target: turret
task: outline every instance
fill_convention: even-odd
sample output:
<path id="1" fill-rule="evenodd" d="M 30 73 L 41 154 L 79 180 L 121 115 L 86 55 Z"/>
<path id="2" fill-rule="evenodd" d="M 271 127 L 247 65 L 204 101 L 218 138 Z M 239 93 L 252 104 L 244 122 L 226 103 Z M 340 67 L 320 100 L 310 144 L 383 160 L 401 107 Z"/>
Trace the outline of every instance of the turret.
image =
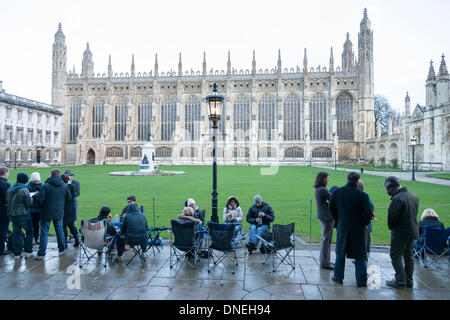
<path id="1" fill-rule="evenodd" d="M 157 77 L 158 77 L 158 56 L 156 52 L 155 57 L 154 72 L 154 76 Z"/>
<path id="2" fill-rule="evenodd" d="M 134 54 L 132 54 L 131 70 L 131 77 L 135 77 L 135 65 Z"/>
<path id="3" fill-rule="evenodd" d="M 111 60 L 111 55 L 109 55 L 108 68 L 108 77 L 111 78 L 113 77 L 113 72 Z"/>
<path id="4" fill-rule="evenodd" d="M 231 73 L 231 64 L 230 51 L 228 51 L 228 55 L 227 66 L 227 75 L 230 75 Z"/>
<path id="5" fill-rule="evenodd" d="M 410 116 L 410 99 L 408 91 L 407 94 L 405 98 L 405 119 L 408 119 Z"/>
<path id="6" fill-rule="evenodd" d="M 434 107 L 436 104 L 436 77 L 433 65 L 433 61 L 431 59 L 427 78 L 426 83 L 426 106 L 429 108 Z"/>
<path id="7" fill-rule="evenodd" d="M 304 52 L 303 67 L 303 73 L 307 73 L 308 71 L 307 65 L 308 65 L 307 57 L 307 53 L 306 48 L 304 48 Z"/>
<path id="8" fill-rule="evenodd" d="M 346 35 L 346 40 L 343 47 L 342 60 L 342 71 L 345 72 L 353 72 L 355 68 L 355 64 L 354 63 L 355 59 L 354 55 L 352 41 L 351 43 L 348 31 Z"/>
<path id="9" fill-rule="evenodd" d="M 92 76 L 94 72 L 94 65 L 92 57 L 92 53 L 90 50 L 89 45 L 89 41 L 83 54 L 82 69 L 82 77 L 88 78 Z"/>
<path id="10" fill-rule="evenodd" d="M 255 50 L 253 50 L 252 66 L 252 75 L 255 75 L 256 73 L 256 61 L 255 54 Z"/>
<path id="11" fill-rule="evenodd" d="M 334 72 L 334 59 L 333 52 L 333 48 L 332 46 L 330 50 L 330 54 L 329 69 L 330 73 Z"/>
<path id="12" fill-rule="evenodd" d="M 207 75 L 207 71 L 206 58 L 206 53 L 205 51 L 203 56 L 202 71 L 202 75 L 205 76 Z"/>
<path id="13" fill-rule="evenodd" d="M 442 58 L 439 70 L 439 73 L 437 77 L 436 92 L 437 90 L 437 106 L 446 105 L 450 102 L 450 79 L 448 71 L 445 60 L 445 58 L 444 54 L 442 54 Z"/>
<path id="14" fill-rule="evenodd" d="M 66 63 L 67 65 L 67 56 L 65 40 L 65 36 L 62 31 L 62 27 L 61 23 L 59 23 L 57 32 L 55 33 L 53 45 L 52 64 L 52 105 L 60 106 L 60 107 L 64 106 L 64 95 L 65 85 L 67 74 Z"/>
<path id="15" fill-rule="evenodd" d="M 278 53 L 277 68 L 277 74 L 280 75 L 281 75 L 282 67 L 281 56 L 281 52 L 279 48 Z"/>
<path id="16" fill-rule="evenodd" d="M 178 76 L 181 77 L 183 73 L 182 68 L 182 62 L 181 51 L 179 54 L 178 70 Z"/>

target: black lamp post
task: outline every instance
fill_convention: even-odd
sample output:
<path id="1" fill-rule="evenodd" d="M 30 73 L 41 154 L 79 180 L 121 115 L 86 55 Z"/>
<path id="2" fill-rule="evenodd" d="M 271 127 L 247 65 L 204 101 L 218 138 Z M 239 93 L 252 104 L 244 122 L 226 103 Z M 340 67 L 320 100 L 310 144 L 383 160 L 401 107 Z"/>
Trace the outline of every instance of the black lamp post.
<path id="1" fill-rule="evenodd" d="M 410 140 L 410 141 L 412 148 L 412 181 L 416 181 L 415 176 L 415 147 L 417 144 L 417 139 L 414 135 Z"/>
<path id="2" fill-rule="evenodd" d="M 211 222 L 219 222 L 218 215 L 218 205 L 217 178 L 217 174 L 216 151 L 217 143 L 216 138 L 218 126 L 218 121 L 220 121 L 224 99 L 224 97 L 217 92 L 217 85 L 218 84 L 214 83 L 213 88 L 213 92 L 206 97 L 206 102 L 208 106 L 208 112 L 209 118 L 212 122 L 213 134 L 213 180 L 212 203 L 212 211 Z"/>

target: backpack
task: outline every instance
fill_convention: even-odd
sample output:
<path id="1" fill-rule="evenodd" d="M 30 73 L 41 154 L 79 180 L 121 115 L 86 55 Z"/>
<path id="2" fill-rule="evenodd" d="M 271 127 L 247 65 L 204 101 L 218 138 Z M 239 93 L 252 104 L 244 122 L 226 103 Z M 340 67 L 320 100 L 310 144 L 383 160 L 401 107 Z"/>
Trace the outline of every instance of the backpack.
<path id="1" fill-rule="evenodd" d="M 273 236 L 271 232 L 269 231 L 264 231 L 261 236 L 265 241 L 269 242 L 273 241 Z M 270 253 L 272 249 L 264 244 L 265 243 L 261 243 L 260 252 L 264 254 L 266 254 Z"/>

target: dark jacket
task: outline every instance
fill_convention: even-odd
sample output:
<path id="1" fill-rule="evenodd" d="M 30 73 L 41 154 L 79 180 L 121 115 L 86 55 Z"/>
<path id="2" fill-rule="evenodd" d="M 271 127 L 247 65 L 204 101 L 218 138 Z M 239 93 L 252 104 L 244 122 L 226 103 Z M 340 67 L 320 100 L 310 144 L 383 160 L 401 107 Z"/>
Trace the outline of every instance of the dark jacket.
<path id="1" fill-rule="evenodd" d="M 75 198 L 75 202 L 76 214 L 78 213 L 78 200 L 77 198 L 80 196 L 81 192 L 80 182 L 72 179 L 71 182 L 71 184 L 74 188 L 74 190 L 72 194 L 72 197 Z"/>
<path id="2" fill-rule="evenodd" d="M 270 223 L 274 221 L 274 212 L 271 206 L 263 201 L 260 207 L 258 208 L 255 204 L 248 209 L 248 213 L 247 214 L 246 219 L 249 224 L 259 224 L 255 221 L 259 217 L 258 214 L 259 212 L 263 212 L 265 215 L 262 219 L 262 224 L 270 226 Z"/>
<path id="3" fill-rule="evenodd" d="M 123 223 L 121 230 L 121 234 L 125 236 L 125 240 L 128 241 L 136 240 L 137 241 L 141 240 L 144 238 L 148 238 L 148 234 L 147 230 L 148 230 L 147 222 L 145 216 L 141 212 L 139 208 L 135 203 L 128 205 L 126 214 L 124 218 Z"/>
<path id="4" fill-rule="evenodd" d="M 317 218 L 323 221 L 328 221 L 333 220 L 333 217 L 329 211 L 328 206 L 331 195 L 327 188 L 322 186 L 322 187 L 315 188 L 315 193 L 317 212 Z"/>
<path id="5" fill-rule="evenodd" d="M 368 197 L 365 193 L 358 189 L 356 185 L 348 183 L 345 186 L 337 189 L 332 193 L 329 204 L 329 209 L 334 219 L 338 220 L 336 247 L 336 255 L 343 258 L 346 254 L 346 258 L 360 260 L 366 258 L 367 251 L 366 240 L 366 227 L 371 220 L 372 214 Z"/>
<path id="6" fill-rule="evenodd" d="M 92 223 L 96 223 L 101 221 L 106 220 L 107 231 L 107 235 L 114 236 L 118 233 L 117 232 L 112 222 L 111 222 L 107 219 L 105 219 L 99 215 L 99 216 L 96 217 L 89 220 L 88 222 Z"/>
<path id="7" fill-rule="evenodd" d="M 11 185 L 8 182 L 6 178 L 0 177 L 0 216 L 6 216 L 7 214 L 7 192 Z"/>
<path id="8" fill-rule="evenodd" d="M 7 207 L 7 215 L 11 217 L 16 216 L 21 216 L 29 214 L 29 208 L 31 205 L 31 198 L 28 190 L 25 184 L 20 183 L 16 183 L 8 190 L 7 195 L 8 202 Z"/>
<path id="9" fill-rule="evenodd" d="M 434 217 L 425 217 L 423 220 L 419 221 L 419 233 L 420 235 L 424 234 L 424 228 L 427 227 L 432 227 L 441 229 L 445 229 L 444 224 Z"/>
<path id="10" fill-rule="evenodd" d="M 388 227 L 391 231 L 391 239 L 414 240 L 418 238 L 419 232 L 419 227 L 417 221 L 419 203 L 419 199 L 415 195 L 408 191 L 406 187 L 402 187 L 396 194 L 392 196 L 390 205 L 388 209 Z"/>
<path id="11" fill-rule="evenodd" d="M 76 199 L 74 196 L 76 193 L 75 189 L 73 184 L 67 184 L 67 186 L 70 192 L 72 199 L 65 202 L 63 224 L 69 224 L 74 222 L 77 220 Z"/>
<path id="12" fill-rule="evenodd" d="M 122 209 L 122 210 L 119 220 L 121 222 L 123 222 L 128 209 L 128 205 L 126 206 Z M 137 205 L 140 210 L 140 206 L 136 204 L 136 207 Z"/>
<path id="13" fill-rule="evenodd" d="M 39 206 L 38 194 L 35 194 L 32 198 L 32 204 L 30 208 L 30 213 L 38 213 L 41 211 L 40 204 Z M 27 187 L 30 193 L 37 192 L 42 188 L 43 184 L 41 181 L 39 184 L 35 184 L 31 182 L 30 181 L 27 185 Z"/>
<path id="14" fill-rule="evenodd" d="M 41 206 L 41 219 L 48 220 L 58 220 L 63 219 L 64 215 L 64 209 L 66 201 L 73 199 L 69 190 L 69 189 L 60 176 L 54 176 L 56 177 L 49 178 L 41 189 L 38 196 L 39 202 Z"/>

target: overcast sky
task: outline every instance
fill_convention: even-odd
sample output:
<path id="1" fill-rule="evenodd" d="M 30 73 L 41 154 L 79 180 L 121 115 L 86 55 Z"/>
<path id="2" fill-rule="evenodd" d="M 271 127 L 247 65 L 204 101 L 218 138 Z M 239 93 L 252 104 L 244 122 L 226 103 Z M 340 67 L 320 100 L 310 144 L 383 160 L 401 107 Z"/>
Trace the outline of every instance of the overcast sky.
<path id="1" fill-rule="evenodd" d="M 367 7 L 374 32 L 374 61 L 375 93 L 385 95 L 393 107 L 403 111 L 405 94 L 409 91 L 412 105 L 425 103 L 425 82 L 431 58 L 438 73 L 442 53 L 448 55 L 447 60 L 450 68 L 450 1 L 446 0 L 322 0 L 318 1 L 282 0 L 235 0 L 219 1 L 191 0 L 137 1 L 70 0 L 10 1 L 3 0 L 0 11 L 0 79 L 6 92 L 48 103 L 51 103 L 51 64 L 54 35 L 60 21 L 66 38 L 69 70 L 75 65 L 77 73 L 81 72 L 82 55 L 88 41 L 93 55 L 95 73 L 107 73 L 108 54 L 112 55 L 113 72 L 130 72 L 131 54 L 135 54 L 136 73 L 153 71 L 155 53 L 158 53 L 159 71 L 178 70 L 178 52 L 182 52 L 183 70 L 201 70 L 203 51 L 206 51 L 207 67 L 226 71 L 227 51 L 231 51 L 232 68 L 241 69 L 251 69 L 252 50 L 256 50 L 257 70 L 276 67 L 278 49 L 281 49 L 282 69 L 303 65 L 303 49 L 307 48 L 309 67 L 328 66 L 331 45 L 334 50 L 335 66 L 341 65 L 341 56 L 346 33 L 348 31 L 357 57 L 357 38 L 364 7 Z"/>

